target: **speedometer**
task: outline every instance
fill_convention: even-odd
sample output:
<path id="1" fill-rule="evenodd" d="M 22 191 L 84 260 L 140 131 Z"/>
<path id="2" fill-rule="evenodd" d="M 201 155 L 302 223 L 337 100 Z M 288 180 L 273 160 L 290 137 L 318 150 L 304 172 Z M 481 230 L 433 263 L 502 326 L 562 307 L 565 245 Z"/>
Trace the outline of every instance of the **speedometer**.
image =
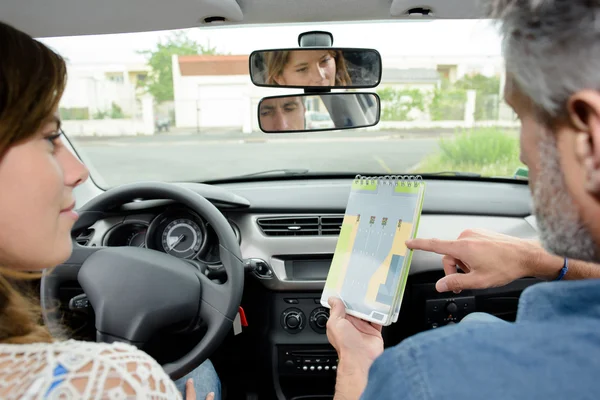
<path id="1" fill-rule="evenodd" d="M 180 218 L 172 221 L 165 227 L 162 233 L 162 246 L 164 251 L 169 254 L 182 258 L 192 258 L 196 256 L 200 250 L 204 240 L 203 232 L 197 223 L 187 218 Z"/>

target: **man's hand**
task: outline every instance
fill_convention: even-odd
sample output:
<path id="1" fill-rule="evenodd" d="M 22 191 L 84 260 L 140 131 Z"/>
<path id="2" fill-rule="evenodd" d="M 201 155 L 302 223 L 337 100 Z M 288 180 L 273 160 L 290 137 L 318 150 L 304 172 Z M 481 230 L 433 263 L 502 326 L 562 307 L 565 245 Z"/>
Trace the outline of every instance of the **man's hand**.
<path id="1" fill-rule="evenodd" d="M 366 386 L 369 368 L 373 362 L 383 351 L 383 341 L 381 333 L 382 326 L 370 323 L 355 317 L 346 315 L 344 303 L 339 299 L 331 297 L 329 304 L 331 308 L 330 315 L 327 325 L 327 337 L 338 353 L 339 361 L 336 385 L 336 399 L 358 399 Z"/>
<path id="2" fill-rule="evenodd" d="M 483 230 L 465 230 L 456 240 L 422 239 L 413 239 L 406 242 L 407 247 L 414 250 L 422 250 L 437 253 L 443 255 L 442 262 L 446 276 L 438 281 L 436 285 L 438 292 L 454 291 L 456 293 L 466 289 L 478 289 L 503 286 L 519 278 L 530 276 L 541 276 L 541 271 L 552 274 L 558 274 L 562 266 L 563 260 L 546 252 L 537 241 L 526 240 Z M 465 272 L 464 274 L 457 273 L 456 266 Z"/>
<path id="3" fill-rule="evenodd" d="M 330 312 L 330 316 L 327 323 L 327 336 L 330 342 L 337 351 L 341 359 L 345 356 L 368 360 L 371 362 L 383 352 L 383 341 L 381 333 L 382 326 L 368 322 L 346 314 L 343 302 L 337 298 L 329 298 L 329 304 L 331 308 Z"/>

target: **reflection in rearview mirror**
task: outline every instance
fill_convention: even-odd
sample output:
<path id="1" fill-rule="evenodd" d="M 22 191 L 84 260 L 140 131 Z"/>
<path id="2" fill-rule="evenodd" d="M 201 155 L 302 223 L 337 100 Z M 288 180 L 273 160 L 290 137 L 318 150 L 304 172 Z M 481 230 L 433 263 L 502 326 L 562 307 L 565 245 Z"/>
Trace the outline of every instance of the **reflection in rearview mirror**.
<path id="1" fill-rule="evenodd" d="M 375 125 L 379 122 L 380 114 L 380 99 L 376 93 L 345 93 L 325 93 L 317 95 L 307 94 L 302 94 L 294 96 L 276 96 L 263 98 L 258 107 L 258 116 L 260 129 L 266 133 L 303 132 L 335 130 L 370 127 Z"/>
<path id="2" fill-rule="evenodd" d="M 372 88 L 379 84 L 381 77 L 381 56 L 376 50 L 368 49 L 311 48 L 296 48 L 290 49 L 255 51 L 250 56 L 250 75 L 253 83 L 258 86 L 269 87 L 277 86 L 281 87 L 312 88 L 318 87 L 341 88 Z"/>

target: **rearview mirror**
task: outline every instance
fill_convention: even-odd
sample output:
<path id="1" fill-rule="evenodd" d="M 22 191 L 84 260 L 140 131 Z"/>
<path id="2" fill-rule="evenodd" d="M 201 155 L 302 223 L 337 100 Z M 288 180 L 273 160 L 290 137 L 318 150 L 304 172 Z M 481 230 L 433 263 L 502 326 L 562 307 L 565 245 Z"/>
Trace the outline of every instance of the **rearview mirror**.
<path id="1" fill-rule="evenodd" d="M 380 83 L 382 71 L 382 63 L 380 53 L 373 49 L 355 49 L 324 47 L 317 48 L 299 48 L 253 51 L 249 57 L 251 81 L 257 86 L 264 87 L 308 88 L 370 88 L 375 87 Z"/>
<path id="2" fill-rule="evenodd" d="M 263 98 L 258 105 L 258 119 L 260 129 L 266 133 L 326 131 L 369 127 L 378 124 L 380 116 L 380 97 L 374 93 L 359 93 L 343 92 L 345 93 L 302 94 L 291 96 L 275 96 Z"/>

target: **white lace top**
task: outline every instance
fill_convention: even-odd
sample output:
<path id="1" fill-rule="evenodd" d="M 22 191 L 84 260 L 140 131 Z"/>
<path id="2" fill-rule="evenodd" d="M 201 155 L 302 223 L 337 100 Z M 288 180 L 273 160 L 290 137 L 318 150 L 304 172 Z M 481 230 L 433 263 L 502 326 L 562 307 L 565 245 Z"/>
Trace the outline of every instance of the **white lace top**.
<path id="1" fill-rule="evenodd" d="M 15 344 L 0 344 L 0 399 L 50 399 L 54 400 L 89 399 L 117 400 L 128 399 L 143 399 L 170 400 L 183 398 L 174 383 L 155 360 L 134 346 L 121 343 L 111 344 L 69 340 L 61 342 L 19 345 Z"/>

